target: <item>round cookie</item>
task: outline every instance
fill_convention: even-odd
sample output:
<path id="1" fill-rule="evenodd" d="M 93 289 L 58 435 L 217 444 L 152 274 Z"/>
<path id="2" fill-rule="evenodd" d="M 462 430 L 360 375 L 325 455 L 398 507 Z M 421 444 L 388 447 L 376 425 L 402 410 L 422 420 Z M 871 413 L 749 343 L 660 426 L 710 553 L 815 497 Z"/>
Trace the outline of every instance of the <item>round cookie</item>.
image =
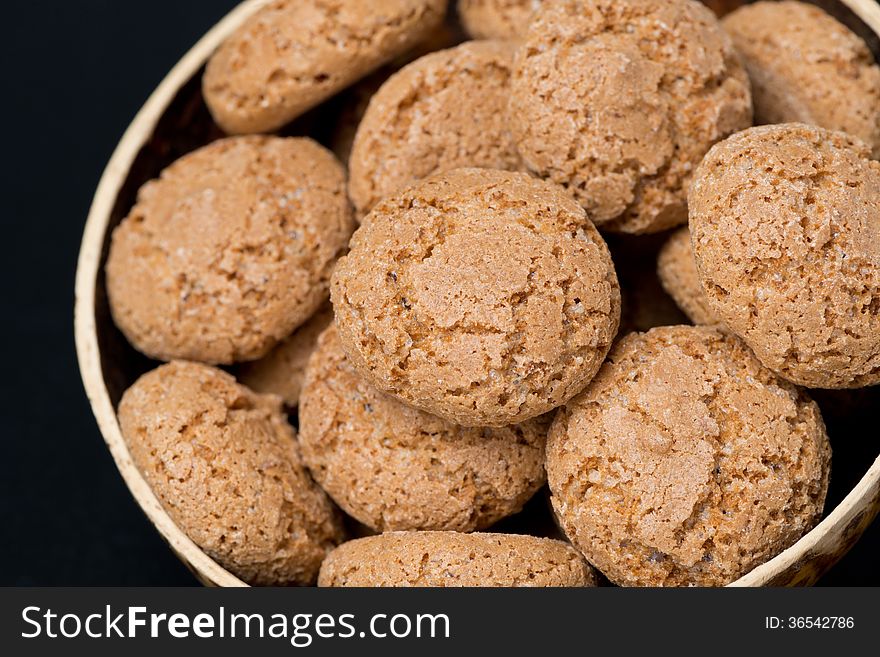
<path id="1" fill-rule="evenodd" d="M 340 259 L 333 275 L 331 293 L 340 340 L 354 367 L 375 386 L 410 405 L 463 426 L 505 426 L 551 411 L 581 390 L 600 366 L 616 333 L 620 311 L 620 289 L 606 245 L 581 208 L 562 188 L 521 173 L 481 169 L 458 169 L 431 177 L 378 204 L 352 238 L 350 254 Z"/>
<path id="2" fill-rule="evenodd" d="M 126 391 L 119 406 L 119 422 L 133 460 L 174 522 L 212 558 L 250 584 L 314 584 L 322 560 L 343 538 L 340 516 L 327 497 L 313 482 L 300 459 L 295 433 L 287 422 L 276 397 L 259 395 L 236 383 L 232 376 L 207 365 L 175 361 L 145 374 Z"/>
<path id="3" fill-rule="evenodd" d="M 595 573 L 578 552 L 565 542 L 543 538 L 513 534 L 424 531 L 420 532 L 395 532 L 349 541 L 331 552 L 322 565 L 317 585 L 325 587 L 580 587 L 596 585 Z"/>
<path id="4" fill-rule="evenodd" d="M 721 321 L 713 312 L 703 291 L 693 254 L 688 227 L 682 227 L 674 232 L 663 245 L 659 253 L 657 263 L 657 273 L 664 290 L 673 298 L 679 307 L 693 323 L 706 325 L 717 324 Z"/>
<path id="5" fill-rule="evenodd" d="M 535 14 L 522 47 L 517 52 L 512 80 L 509 119 L 520 156 L 531 171 L 565 186 L 587 210 L 592 220 L 603 230 L 636 233 L 656 232 L 687 221 L 686 194 L 692 172 L 712 143 L 751 124 L 751 105 L 748 80 L 730 41 L 709 9 L 694 0 L 562 0 L 544 3 Z"/>
<path id="6" fill-rule="evenodd" d="M 548 439 L 546 464 L 554 509 L 568 537 L 602 573 L 619 585 L 660 586 L 716 586 L 730 583 L 794 543 L 817 522 L 823 510 L 830 464 L 830 448 L 818 406 L 795 387 L 766 370 L 739 339 L 714 327 L 672 326 L 629 335 L 618 342 L 589 388 L 558 412 Z"/>
<path id="7" fill-rule="evenodd" d="M 863 140 L 873 149 L 874 158 L 880 157 L 880 69 L 867 45 L 854 33 L 820 8 L 812 4 L 792 1 L 746 4 L 726 17 L 722 23 L 740 54 L 751 79 L 756 124 L 801 122 L 846 132 Z"/>
<path id="8" fill-rule="evenodd" d="M 330 272 L 355 227 L 346 194 L 344 169 L 330 152 L 309 139 L 253 136 L 218 140 L 179 159 L 139 190 L 136 204 L 114 232 L 106 267 L 107 290 L 113 318 L 128 340 L 141 352 L 160 360 L 183 359 L 223 364 L 259 358 L 311 316 L 327 296 Z"/>
<path id="9" fill-rule="evenodd" d="M 237 372 L 237 377 L 242 384 L 259 393 L 269 393 L 279 395 L 289 407 L 297 407 L 308 360 L 316 345 L 319 336 L 333 321 L 332 306 L 327 302 L 312 317 L 281 342 L 262 358 L 242 365 Z"/>
<path id="10" fill-rule="evenodd" d="M 509 82 L 515 45 L 497 41 L 470 41 L 455 47 L 423 56 L 391 76 L 372 97 L 355 136 L 349 161 L 349 193 L 359 216 L 363 216 L 380 200 L 433 173 L 467 166 L 516 170 L 521 164 L 508 128 L 506 111 L 509 94 Z"/>
<path id="11" fill-rule="evenodd" d="M 317 481 L 348 515 L 377 531 L 424 529 L 466 531 L 486 528 L 502 518 L 520 511 L 527 500 L 545 483 L 544 448 L 549 421 L 537 419 L 513 426 L 498 428 L 464 428 L 405 405 L 379 391 L 357 374 L 344 354 L 334 326 L 325 330 L 309 363 L 299 411 L 299 439 L 304 461 Z"/>
<path id="12" fill-rule="evenodd" d="M 526 33 L 533 15 L 542 4 L 542 0 L 458 0 L 457 11 L 460 19 L 467 33 L 474 39 L 493 39 L 516 40 L 521 39 Z"/>
<path id="13" fill-rule="evenodd" d="M 251 17 L 219 47 L 208 62 L 203 79 L 203 95 L 211 114 L 222 129 L 231 134 L 273 131 L 395 57 L 405 52 L 421 41 L 442 23 L 446 9 L 447 0 L 374 0 L 370 2 L 307 0 L 273 0 Z"/>
<path id="14" fill-rule="evenodd" d="M 746 130 L 713 147 L 696 172 L 690 196 L 690 229 L 696 262 L 704 291 L 714 312 L 749 345 L 763 364 L 789 380 L 808 387 L 837 388 L 858 387 L 880 383 L 880 162 L 869 159 L 869 147 L 852 136 L 802 124 L 783 124 Z"/>

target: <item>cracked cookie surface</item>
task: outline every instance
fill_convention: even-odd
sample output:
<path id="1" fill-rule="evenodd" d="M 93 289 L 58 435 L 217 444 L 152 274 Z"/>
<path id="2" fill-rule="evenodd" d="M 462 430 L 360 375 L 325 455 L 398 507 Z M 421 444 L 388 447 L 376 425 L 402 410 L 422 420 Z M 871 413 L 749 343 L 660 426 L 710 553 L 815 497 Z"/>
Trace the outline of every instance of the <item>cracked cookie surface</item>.
<path id="1" fill-rule="evenodd" d="M 865 42 L 841 23 L 814 4 L 786 1 L 758 2 L 741 7 L 724 18 L 722 25 L 733 40 L 751 79 L 756 124 L 800 122 L 846 132 L 863 140 L 872 147 L 874 157 L 880 157 L 880 67 Z"/>
<path id="2" fill-rule="evenodd" d="M 509 113 L 511 128 L 520 155 L 530 170 L 567 187 L 602 230 L 636 233 L 657 232 L 687 221 L 686 196 L 692 171 L 713 143 L 752 122 L 749 82 L 729 39 L 710 10 L 694 0 L 555 0 L 541 5 L 515 58 Z"/>
<path id="3" fill-rule="evenodd" d="M 119 422 L 133 460 L 174 522 L 211 557 L 250 584 L 314 584 L 322 560 L 343 538 L 340 516 L 324 492 L 313 482 L 301 461 L 294 431 L 287 422 L 277 397 L 259 395 L 236 383 L 232 376 L 213 367 L 175 360 L 144 375 L 124 393 L 119 409 Z"/>
<path id="4" fill-rule="evenodd" d="M 880 383 L 880 162 L 869 159 L 868 145 L 846 134 L 800 124 L 785 124 L 747 129 L 712 148 L 696 173 L 690 196 L 690 227 L 697 266 L 708 302 L 728 327 L 749 345 L 763 364 L 787 379 L 804 386 L 828 388 L 860 387 Z"/>
<path id="5" fill-rule="evenodd" d="M 388 79 L 372 97 L 355 136 L 349 161 L 349 192 L 359 216 L 366 214 L 378 201 L 433 173 L 463 167 L 479 167 L 515 170 L 521 165 L 507 125 L 506 109 L 509 96 L 509 82 L 515 45 L 499 41 L 471 41 L 452 48 L 428 54 L 407 65 Z"/>
<path id="6" fill-rule="evenodd" d="M 355 228 L 346 194 L 344 169 L 330 152 L 309 139 L 254 136 L 222 139 L 180 158 L 139 190 L 136 204 L 114 232 L 106 267 L 107 292 L 114 321 L 135 348 L 158 360 L 183 359 L 224 364 L 261 357 L 313 314 L 327 296 L 331 269 Z"/>
<path id="7" fill-rule="evenodd" d="M 542 0 L 459 0 L 457 6 L 458 15 L 467 33 L 476 39 L 493 39 L 520 40 L 526 33 L 533 14 L 542 5 Z"/>
<path id="8" fill-rule="evenodd" d="M 674 326 L 630 334 L 617 343 L 596 378 L 583 393 L 557 412 L 548 440 L 546 463 L 553 507 L 568 537 L 600 571 L 617 584 L 648 586 L 725 585 L 784 550 L 811 528 L 821 516 L 828 482 L 830 449 L 818 406 L 799 390 L 764 368 L 739 339 L 712 327 Z"/>
<path id="9" fill-rule="evenodd" d="M 657 270 L 658 276 L 664 289 L 693 323 L 707 325 L 718 324 L 721 320 L 712 310 L 702 288 L 692 249 L 688 227 L 682 227 L 674 232 L 663 245 L 658 255 Z"/>
<path id="10" fill-rule="evenodd" d="M 379 532 L 394 530 L 452 530 L 466 532 L 487 527 L 506 516 L 516 513 L 546 481 L 543 464 L 549 418 L 540 418 L 505 428 L 464 428 L 405 405 L 376 389 L 356 373 L 343 352 L 334 326 L 324 331 L 309 363 L 299 411 L 299 439 L 304 461 L 317 481 L 341 508 L 360 522 Z"/>
<path id="11" fill-rule="evenodd" d="M 580 391 L 596 373 L 617 331 L 620 312 L 620 290 L 607 247 L 581 208 L 561 187 L 520 173 L 481 169 L 459 169 L 431 177 L 377 205 L 352 238 L 350 254 L 340 259 L 332 278 L 331 293 L 340 340 L 355 369 L 376 386 L 410 405 L 464 426 L 502 426 L 526 420 L 553 409 Z"/>
<path id="12" fill-rule="evenodd" d="M 222 44 L 208 62 L 203 79 L 203 91 L 206 103 L 217 124 L 231 135 L 275 130 L 418 43 L 441 24 L 445 15 L 447 0 L 372 0 L 368 2 L 337 0 L 275 0 L 259 10 Z"/>
<path id="13" fill-rule="evenodd" d="M 516 534 L 439 532 L 395 532 L 349 541 L 330 553 L 322 566 L 317 585 L 328 587 L 360 586 L 367 587 L 580 587 L 595 585 L 595 573 L 578 552 L 565 542 Z"/>

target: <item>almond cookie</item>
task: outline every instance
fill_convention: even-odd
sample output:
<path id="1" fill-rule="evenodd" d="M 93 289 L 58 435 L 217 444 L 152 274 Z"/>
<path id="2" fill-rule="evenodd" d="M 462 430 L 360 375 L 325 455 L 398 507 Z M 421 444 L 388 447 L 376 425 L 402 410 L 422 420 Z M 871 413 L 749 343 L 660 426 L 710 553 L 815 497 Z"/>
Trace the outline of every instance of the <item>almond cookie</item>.
<path id="1" fill-rule="evenodd" d="M 319 336 L 333 321 L 332 307 L 328 302 L 323 306 L 307 321 L 281 342 L 262 358 L 242 365 L 237 374 L 237 378 L 245 385 L 257 392 L 275 394 L 281 397 L 288 407 L 297 407 L 308 360 L 316 345 Z"/>
<path id="2" fill-rule="evenodd" d="M 731 36 L 751 79 L 756 123 L 802 122 L 848 133 L 864 140 L 873 150 L 874 157 L 880 157 L 880 69 L 867 45 L 844 25 L 813 4 L 790 1 L 758 2 L 741 7 L 725 18 L 722 25 Z"/>
<path id="3" fill-rule="evenodd" d="M 355 226 L 346 194 L 344 169 L 330 152 L 309 139 L 253 136 L 223 139 L 184 156 L 139 190 L 136 206 L 114 231 L 106 268 L 108 298 L 115 322 L 135 348 L 161 361 L 178 358 L 211 363 L 228 363 L 259 358 L 311 316 L 327 296 L 330 272 Z"/>
<path id="4" fill-rule="evenodd" d="M 554 509 L 567 535 L 592 564 L 616 584 L 631 586 L 716 586 L 728 584 L 796 542 L 821 516 L 828 483 L 830 448 L 818 406 L 795 387 L 766 370 L 739 339 L 712 327 L 676 326 L 630 334 L 618 342 L 589 388 L 558 412 L 548 439 L 546 464 Z"/>
<path id="5" fill-rule="evenodd" d="M 408 65 L 389 78 L 372 98 L 356 133 L 349 162 L 349 193 L 359 216 L 367 213 L 378 201 L 435 172 L 468 166 L 515 170 L 521 164 L 507 126 L 506 110 L 509 93 L 509 80 L 515 47 L 507 42 L 471 41 L 449 49 L 429 54 Z"/>
<path id="6" fill-rule="evenodd" d="M 691 245 L 690 234 L 687 227 L 682 227 L 671 235 L 660 250 L 657 262 L 657 274 L 664 289 L 694 324 L 718 324 L 720 319 L 712 310 L 702 288 Z"/>
<path id="7" fill-rule="evenodd" d="M 345 512 L 376 531 L 422 529 L 468 531 L 486 528 L 502 518 L 522 510 L 523 505 L 545 482 L 543 459 L 548 423 L 538 419 L 503 428 L 464 428 L 405 405 L 378 390 L 357 374 L 343 352 L 334 326 L 323 333 L 309 363 L 299 411 L 299 439 L 305 463 L 319 484 Z"/>
<path id="8" fill-rule="evenodd" d="M 880 162 L 869 159 L 869 147 L 852 136 L 802 124 L 783 124 L 746 130 L 713 147 L 695 174 L 690 196 L 690 227 L 695 258 L 705 294 L 713 311 L 752 348 L 763 364 L 789 380 L 808 387 L 837 388 L 858 387 L 880 383 Z"/>
<path id="9" fill-rule="evenodd" d="M 493 39 L 516 40 L 521 39 L 526 33 L 533 15 L 542 4 L 542 0 L 458 0 L 457 11 L 460 19 L 467 33 L 476 39 Z"/>
<path id="10" fill-rule="evenodd" d="M 502 426 L 520 422 L 555 408 L 580 391 L 594 375 L 608 351 L 619 322 L 620 294 L 614 267 L 605 244 L 581 208 L 561 187 L 522 173 L 470 168 L 435 175 L 378 204 L 352 238 L 350 253 L 340 260 L 333 276 L 331 293 L 340 340 L 355 369 L 376 387 L 417 408 L 464 426 Z"/>
<path id="11" fill-rule="evenodd" d="M 349 541 L 330 553 L 321 568 L 318 585 L 325 587 L 583 587 L 596 585 L 595 572 L 570 545 L 561 541 L 514 534 L 480 533 L 468 534 L 444 531 L 425 531 L 421 532 L 395 532 Z"/>
<path id="12" fill-rule="evenodd" d="M 276 130 L 345 87 L 414 46 L 440 25 L 446 12 L 446 0 L 374 0 L 367 2 L 352 0 L 275 0 L 258 11 L 221 45 L 208 62 L 203 80 L 205 102 L 218 125 L 229 134 L 236 134 Z"/>
<path id="13" fill-rule="evenodd" d="M 277 397 L 254 394 L 218 368 L 176 360 L 144 375 L 125 392 L 119 407 L 119 422 L 133 460 L 174 522 L 212 558 L 250 584 L 314 584 L 320 564 L 328 552 L 343 539 L 340 516 L 324 493 L 314 483 L 301 462 L 294 431 L 286 421 Z"/>
<path id="14" fill-rule="evenodd" d="M 557 0 L 542 3 L 515 58 L 509 117 L 519 153 L 530 170 L 567 187 L 601 229 L 631 233 L 656 232 L 687 221 L 686 195 L 692 171 L 712 144 L 735 131 L 751 125 L 751 105 L 748 80 L 731 43 L 710 10 L 693 0 Z"/>

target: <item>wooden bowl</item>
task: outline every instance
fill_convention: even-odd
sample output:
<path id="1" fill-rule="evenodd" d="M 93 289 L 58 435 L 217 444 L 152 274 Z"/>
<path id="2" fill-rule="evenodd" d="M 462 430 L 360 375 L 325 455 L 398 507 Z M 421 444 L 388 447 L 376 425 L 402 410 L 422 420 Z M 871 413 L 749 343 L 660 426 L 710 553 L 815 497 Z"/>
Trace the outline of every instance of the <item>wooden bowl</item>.
<path id="1" fill-rule="evenodd" d="M 111 232 L 132 206 L 138 188 L 177 157 L 222 135 L 204 107 L 200 87 L 201 71 L 207 59 L 219 44 L 267 0 L 246 0 L 217 24 L 177 63 L 141 108 L 114 151 L 98 185 L 84 231 L 76 275 L 75 334 L 79 365 L 87 394 L 106 444 L 133 496 L 170 547 L 205 585 L 242 586 L 247 585 L 208 556 L 171 520 L 132 461 L 114 412 L 124 390 L 140 375 L 156 365 L 129 346 L 110 318 L 103 273 Z M 823 406 L 835 451 L 828 511 L 822 522 L 790 548 L 736 581 L 733 586 L 788 585 L 811 585 L 849 550 L 880 510 L 880 458 L 875 459 L 877 446 L 864 446 L 864 435 L 838 435 L 839 431 L 858 432 L 858 411 L 873 412 L 873 401 L 880 398 L 880 385 L 872 389 L 850 393 L 816 393 L 821 406 L 824 398 L 831 413 Z M 865 39 L 876 56 L 880 56 L 880 7 L 872 0 L 815 1 Z M 284 131 L 294 133 L 319 124 L 307 119 Z M 740 4 L 737 0 L 714 0 L 716 6 L 731 7 Z M 844 472 L 858 473 L 843 477 L 844 490 L 837 482 L 842 463 Z M 836 422 L 833 412 L 846 406 Z"/>

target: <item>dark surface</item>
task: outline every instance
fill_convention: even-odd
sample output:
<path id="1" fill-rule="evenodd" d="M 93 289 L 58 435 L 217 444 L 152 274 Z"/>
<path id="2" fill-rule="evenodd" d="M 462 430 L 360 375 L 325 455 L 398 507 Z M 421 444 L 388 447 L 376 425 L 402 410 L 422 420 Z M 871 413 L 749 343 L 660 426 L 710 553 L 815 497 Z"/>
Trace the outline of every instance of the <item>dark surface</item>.
<path id="1" fill-rule="evenodd" d="M 10 447 L 3 455 L 0 477 L 0 556 L 1 584 L 86 585 L 146 585 L 197 584 L 169 550 L 132 500 L 102 441 L 82 389 L 73 346 L 72 308 L 75 265 L 83 225 L 98 178 L 119 137 L 153 88 L 192 43 L 236 3 L 232 0 L 158 0 L 139 2 L 55 0 L 41 3 L 21 2 L 4 4 L 4 34 L 0 44 L 4 66 L 2 111 L 4 135 L 3 220 L 7 233 L 2 261 L 4 286 L 3 341 L 10 365 L 3 383 L 3 442 Z M 880 524 L 874 525 L 856 547 L 822 582 L 826 584 L 851 585 L 880 584 L 880 569 L 875 556 L 880 550 Z M 862 473 L 879 447 L 874 423 L 864 425 L 860 441 L 837 447 L 854 465 L 835 478 L 836 498 Z"/>

